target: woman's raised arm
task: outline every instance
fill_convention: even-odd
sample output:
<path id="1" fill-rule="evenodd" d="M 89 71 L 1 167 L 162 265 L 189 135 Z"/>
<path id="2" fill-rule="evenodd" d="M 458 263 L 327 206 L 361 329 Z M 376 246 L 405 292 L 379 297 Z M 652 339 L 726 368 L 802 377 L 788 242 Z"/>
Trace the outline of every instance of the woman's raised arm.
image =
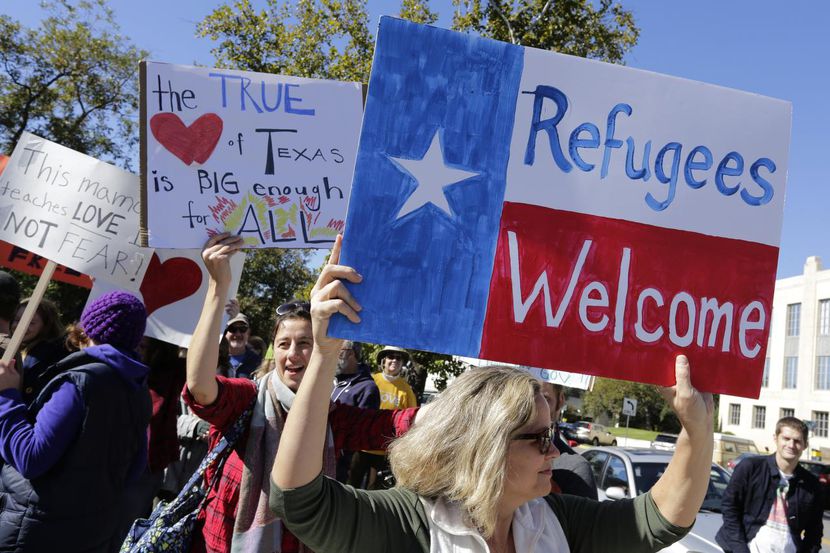
<path id="1" fill-rule="evenodd" d="M 282 489 L 297 488 L 309 483 L 321 473 L 331 390 L 342 340 L 330 338 L 326 335 L 330 317 L 335 313 L 341 313 L 354 323 L 361 322 L 357 313 L 361 308 L 340 280 L 358 283 L 363 279 L 353 268 L 338 265 L 342 238 L 338 235 L 328 263 L 320 274 L 311 295 L 311 308 L 314 342 L 311 358 L 285 424 L 280 440 L 280 444 L 272 472 L 273 481 Z"/>
<path id="2" fill-rule="evenodd" d="M 202 405 L 210 405 L 216 400 L 218 389 L 216 379 L 219 351 L 219 340 L 222 315 L 227 301 L 232 278 L 230 267 L 230 257 L 243 246 L 243 241 L 241 237 L 223 233 L 209 239 L 202 252 L 202 258 L 209 274 L 209 286 L 201 314 L 191 340 L 187 355 L 186 370 L 186 380 L 188 389 L 195 400 Z"/>
<path id="3" fill-rule="evenodd" d="M 665 472 L 651 490 L 652 497 L 661 513 L 669 522 L 678 526 L 687 527 L 693 523 L 705 497 L 709 483 L 713 449 L 713 399 L 711 394 L 700 392 L 692 386 L 688 359 L 683 355 L 678 355 L 676 361 L 676 383 L 674 387 L 664 389 L 664 396 L 677 415 L 683 427 L 678 439 L 672 459 Z"/>

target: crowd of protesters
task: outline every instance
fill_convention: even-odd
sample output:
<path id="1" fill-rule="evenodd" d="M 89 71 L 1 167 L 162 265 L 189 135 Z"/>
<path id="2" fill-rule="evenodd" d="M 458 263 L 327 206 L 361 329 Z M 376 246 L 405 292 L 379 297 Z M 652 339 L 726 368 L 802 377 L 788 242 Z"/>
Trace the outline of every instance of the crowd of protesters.
<path id="1" fill-rule="evenodd" d="M 207 495 L 199 510 L 191 551 L 317 551 L 417 551 L 472 550 L 539 550 L 504 547 L 513 515 L 548 520 L 543 542 L 558 547 L 566 540 L 571 551 L 594 551 L 604 540 L 582 527 L 579 517 L 628 517 L 634 523 L 612 550 L 640 541 L 643 551 L 652 551 L 682 537 L 693 521 L 706 486 L 711 449 L 711 404 L 688 383 L 688 365 L 678 373 L 679 392 L 672 399 L 685 430 L 672 466 L 648 497 L 606 508 L 595 502 L 539 499 L 551 492 L 597 500 L 591 469 L 553 430 L 564 403 L 563 389 L 507 369 L 477 369 L 468 372 L 426 408 L 420 410 L 414 387 L 422 392 L 425 372 L 402 347 L 384 346 L 370 359 L 361 343 L 326 338 L 327 318 L 337 310 L 358 323 L 358 308 L 339 280 L 360 281 L 354 270 L 329 263 L 314 289 L 311 302 L 293 301 L 279 306 L 268 342 L 253 336 L 250 322 L 230 296 L 230 259 L 243 245 L 241 238 L 222 233 L 210 239 L 202 253 L 209 277 L 208 293 L 188 350 L 144 336 L 147 314 L 139 298 L 126 292 L 111 292 L 89 303 L 78 322 L 63 327 L 55 303 L 41 300 L 14 361 L 0 364 L 0 551 L 117 551 L 135 520 L 149 515 L 157 501 L 174 499 L 208 453 L 224 440 L 236 440 L 226 461 L 205 471 Z M 14 277 L 0 270 L 0 354 L 27 306 Z M 454 531 L 436 531 L 449 520 Z M 339 240 L 331 257 L 336 264 Z"/>

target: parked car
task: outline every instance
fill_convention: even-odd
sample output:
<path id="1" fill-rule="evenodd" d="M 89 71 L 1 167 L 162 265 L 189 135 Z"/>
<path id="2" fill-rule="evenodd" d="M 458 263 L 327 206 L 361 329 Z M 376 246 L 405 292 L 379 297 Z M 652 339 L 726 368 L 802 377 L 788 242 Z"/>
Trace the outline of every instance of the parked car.
<path id="1" fill-rule="evenodd" d="M 593 422 L 581 421 L 576 423 L 577 441 L 581 443 L 590 443 L 597 447 L 602 444 L 616 446 L 617 442 L 615 436 L 610 433 L 604 426 Z"/>
<path id="2" fill-rule="evenodd" d="M 815 461 L 799 461 L 800 465 L 815 475 L 819 479 L 824 495 L 824 509 L 830 509 L 830 465 Z"/>
<path id="3" fill-rule="evenodd" d="M 752 440 L 727 434 L 715 433 L 714 436 L 713 462 L 717 463 L 723 467 L 727 467 L 728 462 L 743 453 L 749 453 L 760 454 L 759 450 Z"/>
<path id="4" fill-rule="evenodd" d="M 662 434 L 658 434 L 650 444 L 651 448 L 669 451 L 674 451 L 676 443 L 678 436 L 673 434 L 664 434 L 660 433 Z"/>
<path id="5" fill-rule="evenodd" d="M 647 492 L 665 471 L 674 452 L 668 451 L 639 448 L 597 447 L 585 451 L 582 455 L 588 460 L 593 472 L 597 485 L 598 496 L 601 501 L 632 498 Z M 729 473 L 714 462 L 711 469 L 709 486 L 702 506 L 691 531 L 681 540 L 663 550 L 670 553 L 723 553 L 715 541 L 715 536 L 722 524 L 721 505 L 723 496 L 730 478 Z"/>
<path id="6" fill-rule="evenodd" d="M 759 455 L 758 453 L 742 453 L 735 458 L 728 461 L 725 467 L 727 469 L 731 472 L 734 471 L 735 467 L 746 458 L 753 457 Z"/>
<path id="7" fill-rule="evenodd" d="M 556 424 L 558 429 L 565 441 L 569 446 L 573 447 L 578 444 L 577 426 L 573 423 L 564 422 L 560 422 Z"/>

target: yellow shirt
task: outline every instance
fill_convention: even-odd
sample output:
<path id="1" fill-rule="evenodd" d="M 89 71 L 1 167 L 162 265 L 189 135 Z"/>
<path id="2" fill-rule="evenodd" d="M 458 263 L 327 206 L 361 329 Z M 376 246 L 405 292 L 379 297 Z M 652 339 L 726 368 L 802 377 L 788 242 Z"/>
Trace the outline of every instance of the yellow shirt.
<path id="1" fill-rule="evenodd" d="M 380 409 L 402 409 L 417 406 L 417 399 L 412 389 L 404 377 L 400 377 L 392 381 L 387 380 L 382 373 L 374 373 L 373 378 L 379 390 L 380 396 Z M 386 452 L 380 450 L 368 451 L 368 453 L 382 455 Z"/>

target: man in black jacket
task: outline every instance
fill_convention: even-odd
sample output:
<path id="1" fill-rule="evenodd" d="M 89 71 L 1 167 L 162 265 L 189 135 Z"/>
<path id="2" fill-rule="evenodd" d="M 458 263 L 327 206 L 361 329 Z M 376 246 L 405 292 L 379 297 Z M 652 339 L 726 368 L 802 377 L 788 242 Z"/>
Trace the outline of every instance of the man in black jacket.
<path id="1" fill-rule="evenodd" d="M 803 421 L 793 417 L 784 417 L 777 422 L 774 436 L 776 451 L 773 455 L 747 458 L 736 467 L 723 498 L 723 524 L 716 537 L 718 544 L 728 553 L 816 553 L 821 549 L 823 504 L 822 490 L 816 477 L 797 463 L 808 442 L 808 430 Z"/>
<path id="2" fill-rule="evenodd" d="M 369 367 L 362 362 L 361 349 L 360 343 L 345 340 L 341 347 L 336 374 L 335 385 L 331 395 L 332 402 L 338 402 L 348 405 L 369 409 L 378 409 L 380 405 L 380 396 L 378 388 L 371 375 Z M 338 452 L 336 476 L 338 481 L 345 482 L 349 479 L 349 472 L 352 461 L 353 452 L 349 451 Z"/>

